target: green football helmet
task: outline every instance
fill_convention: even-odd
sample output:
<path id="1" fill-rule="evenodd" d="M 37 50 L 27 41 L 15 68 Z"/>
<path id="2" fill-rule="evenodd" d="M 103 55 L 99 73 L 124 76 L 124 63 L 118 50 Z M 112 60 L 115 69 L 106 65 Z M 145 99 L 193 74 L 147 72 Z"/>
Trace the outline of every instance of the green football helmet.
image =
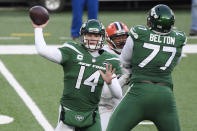
<path id="1" fill-rule="evenodd" d="M 97 20 L 93 19 L 91 19 L 89 20 L 83 24 L 80 30 L 80 38 L 81 42 L 84 46 L 84 47 L 90 51 L 93 51 L 101 49 L 103 47 L 105 39 L 105 28 L 103 24 Z M 100 39 L 98 40 L 90 40 L 86 38 L 86 34 L 98 34 L 100 35 Z M 90 44 L 91 41 L 97 41 L 97 44 L 95 45 Z"/>
<path id="2" fill-rule="evenodd" d="M 164 33 L 169 33 L 171 30 L 174 24 L 175 20 L 174 14 L 173 11 L 166 5 L 160 4 L 158 5 L 157 5 L 151 9 L 148 13 L 147 21 L 147 25 L 151 28 L 150 29 L 156 32 L 162 33 L 166 34 Z"/>

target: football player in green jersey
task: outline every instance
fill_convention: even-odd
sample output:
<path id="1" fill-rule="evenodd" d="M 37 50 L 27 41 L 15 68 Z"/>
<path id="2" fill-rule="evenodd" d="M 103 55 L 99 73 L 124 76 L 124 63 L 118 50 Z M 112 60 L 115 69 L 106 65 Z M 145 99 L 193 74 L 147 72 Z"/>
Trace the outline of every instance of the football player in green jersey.
<path id="1" fill-rule="evenodd" d="M 108 85 L 110 90 L 115 98 L 120 99 L 122 95 L 121 88 L 116 77 L 115 72 L 115 68 L 117 73 L 121 73 L 119 65 L 120 64 L 119 60 L 116 56 L 109 53 L 100 49 L 102 48 L 105 37 L 105 29 L 103 25 L 97 20 L 89 20 L 83 24 L 80 31 L 81 37 L 81 44 L 79 44 L 72 42 L 65 43 L 62 47 L 58 48 L 47 46 L 43 37 L 42 28 L 46 26 L 48 22 L 45 24 L 40 26 L 33 24 L 35 33 L 35 43 L 36 49 L 40 55 L 58 64 L 62 65 L 64 73 L 64 89 L 62 97 L 60 101 L 60 110 L 59 121 L 57 126 L 55 130 L 58 131 L 101 131 L 101 127 L 100 118 L 98 111 L 98 104 L 100 99 L 102 88 L 105 82 Z"/>
<path id="2" fill-rule="evenodd" d="M 132 69 L 132 73 L 131 80 L 133 83 L 131 87 L 127 93 L 113 113 L 110 119 L 107 131 L 129 131 L 135 127 L 138 123 L 144 120 L 149 120 L 153 122 L 156 126 L 159 131 L 180 131 L 180 128 L 175 101 L 173 93 L 173 85 L 171 73 L 178 62 L 180 61 L 182 49 L 186 42 L 186 36 L 184 32 L 172 29 L 175 20 L 174 15 L 172 11 L 168 6 L 160 4 L 154 7 L 149 11 L 147 19 L 147 23 L 148 27 L 142 26 L 136 26 L 132 28 L 129 33 L 129 36 L 123 49 L 120 58 L 124 68 L 127 68 L 128 70 Z"/>

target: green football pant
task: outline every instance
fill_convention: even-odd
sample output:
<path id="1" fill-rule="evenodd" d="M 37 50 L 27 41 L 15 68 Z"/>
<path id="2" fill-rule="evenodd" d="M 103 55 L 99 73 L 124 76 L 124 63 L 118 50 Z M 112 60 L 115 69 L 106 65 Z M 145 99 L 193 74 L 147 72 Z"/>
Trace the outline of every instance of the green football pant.
<path id="1" fill-rule="evenodd" d="M 101 124 L 99 111 L 97 109 L 96 113 L 95 122 L 92 126 L 81 128 L 76 128 L 75 131 L 101 131 Z"/>
<path id="2" fill-rule="evenodd" d="M 109 124 L 107 128 L 107 131 L 129 131 L 135 127 L 138 123 L 144 120 L 149 120 L 153 122 L 155 124 L 159 131 L 180 131 L 180 127 L 178 119 L 177 111 L 175 102 L 172 89 L 169 87 L 165 86 L 161 86 L 153 84 L 135 83 L 130 89 L 121 102 L 117 107 L 113 113 L 110 119 Z"/>
<path id="3" fill-rule="evenodd" d="M 95 123 L 92 125 L 87 127 L 79 128 L 68 125 L 64 123 L 63 122 L 61 119 L 60 115 L 59 117 L 60 119 L 55 130 L 56 131 L 101 131 L 101 124 L 99 111 L 97 109 L 95 119 Z M 60 105 L 60 112 L 59 116 L 61 113 L 62 107 Z"/>

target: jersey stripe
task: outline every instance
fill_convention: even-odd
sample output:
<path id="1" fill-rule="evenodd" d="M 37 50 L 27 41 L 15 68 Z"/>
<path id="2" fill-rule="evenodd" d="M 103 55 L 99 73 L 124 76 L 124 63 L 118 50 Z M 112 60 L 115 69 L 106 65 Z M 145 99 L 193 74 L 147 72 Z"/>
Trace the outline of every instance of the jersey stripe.
<path id="1" fill-rule="evenodd" d="M 110 58 L 105 60 L 118 60 L 119 61 L 121 59 L 117 58 Z"/>
<path id="2" fill-rule="evenodd" d="M 84 54 L 82 53 L 77 49 L 73 46 L 66 43 L 63 43 L 65 44 L 61 47 L 67 47 L 82 55 Z"/>

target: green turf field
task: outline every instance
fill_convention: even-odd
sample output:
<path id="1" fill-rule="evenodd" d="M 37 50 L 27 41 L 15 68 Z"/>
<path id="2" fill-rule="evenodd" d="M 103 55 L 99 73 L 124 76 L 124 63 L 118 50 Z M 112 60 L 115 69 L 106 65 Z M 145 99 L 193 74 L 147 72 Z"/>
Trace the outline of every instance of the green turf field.
<path id="1" fill-rule="evenodd" d="M 58 117 L 59 100 L 62 94 L 63 86 L 63 75 L 61 67 L 58 65 L 46 60 L 38 55 L 0 55 L 0 68 L 2 68 L 1 61 L 29 96 L 35 103 L 48 123 L 55 129 Z M 196 82 L 197 74 L 196 66 L 197 64 L 197 54 L 185 54 L 187 55 L 176 68 L 174 74 L 173 72 L 175 86 L 174 91 L 178 109 L 182 131 L 197 131 L 197 102 L 196 98 L 197 94 Z M 43 127 L 35 116 L 22 99 L 16 92 L 13 86 L 7 82 L 14 82 L 10 80 L 7 81 L 4 75 L 0 72 L 0 115 L 6 115 L 14 118 L 14 122 L 7 124 L 0 124 L 0 131 L 43 131 L 46 124 Z M 31 45 L 34 43 L 33 30 L 28 14 L 28 10 L 6 11 L 1 10 L 0 19 L 0 45 Z M 61 44 L 70 37 L 71 12 L 64 12 L 57 14 L 51 14 L 49 24 L 43 31 L 49 35 L 45 37 L 47 44 Z M 146 25 L 146 18 L 147 10 L 142 11 L 99 11 L 99 18 L 105 26 L 114 21 L 122 21 L 130 27 L 137 24 Z M 189 32 L 191 21 L 191 17 L 190 10 L 176 10 L 174 11 L 176 19 L 175 26 L 179 29 L 185 31 L 187 35 Z M 132 131 L 156 131 L 155 125 L 139 125 Z M 197 44 L 197 39 L 188 38 L 188 44 Z M 87 18 L 85 14 L 84 20 Z"/>

